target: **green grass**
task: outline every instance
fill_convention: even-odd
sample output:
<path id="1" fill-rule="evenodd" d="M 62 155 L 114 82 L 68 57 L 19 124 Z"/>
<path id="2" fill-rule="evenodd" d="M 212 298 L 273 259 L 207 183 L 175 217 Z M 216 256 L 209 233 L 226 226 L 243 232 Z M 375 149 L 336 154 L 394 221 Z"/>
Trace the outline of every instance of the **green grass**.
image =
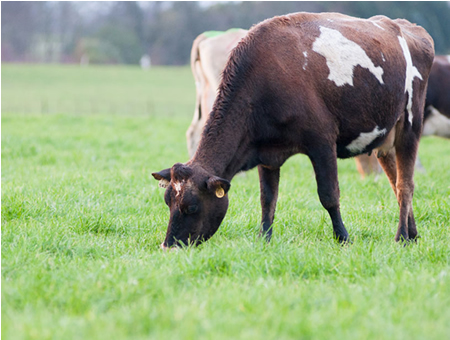
<path id="1" fill-rule="evenodd" d="M 195 96 L 194 81 L 189 67 L 157 67 L 144 71 L 137 67 L 97 66 L 82 67 L 75 65 L 68 66 L 26 65 L 28 66 L 3 64 L 2 69 L 2 112 L 23 113 L 59 113 L 80 115 L 81 114 L 116 114 L 137 115 L 144 114 L 148 115 L 165 116 L 192 115 L 194 110 L 192 100 Z"/>
<path id="2" fill-rule="evenodd" d="M 258 177 L 253 170 L 232 180 L 229 211 L 217 234 L 209 241 L 198 248 L 165 253 L 158 248 L 166 233 L 168 210 L 163 201 L 163 193 L 150 173 L 188 159 L 184 134 L 193 113 L 193 82 L 188 68 L 158 68 L 145 73 L 132 68 L 96 68 L 78 69 L 74 67 L 2 65 L 2 338 L 7 339 L 393 339 L 447 339 L 450 332 L 450 224 L 450 141 L 425 137 L 420 146 L 421 161 L 427 170 L 426 174 L 417 173 L 414 205 L 420 238 L 418 243 L 403 248 L 394 242 L 398 216 L 398 207 L 386 178 L 361 180 L 352 160 L 339 161 L 342 215 L 354 244 L 342 248 L 333 241 L 330 219 L 318 200 L 312 166 L 304 155 L 295 156 L 284 164 L 272 242 L 268 245 L 257 238 L 260 215 Z M 97 95 L 103 100 L 132 101 L 135 93 L 147 93 L 160 101 L 154 113 L 114 114 L 103 112 L 88 114 L 66 113 L 48 114 L 8 110 L 11 98 L 28 97 L 63 96 L 65 88 L 73 88 L 67 94 L 69 100 Z M 34 78 L 47 72 L 53 76 L 54 81 Z M 96 82 L 99 88 L 96 94 L 89 91 Z M 163 108 L 166 104 L 174 113 L 173 117 Z"/>

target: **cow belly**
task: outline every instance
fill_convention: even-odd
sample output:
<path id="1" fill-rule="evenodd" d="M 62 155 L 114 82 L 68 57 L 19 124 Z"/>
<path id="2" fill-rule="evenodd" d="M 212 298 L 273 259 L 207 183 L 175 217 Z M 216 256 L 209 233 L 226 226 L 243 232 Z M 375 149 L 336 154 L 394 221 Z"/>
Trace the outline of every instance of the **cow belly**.
<path id="1" fill-rule="evenodd" d="M 358 134 L 353 135 L 353 137 L 342 142 L 337 142 L 337 156 L 340 158 L 347 158 L 366 153 L 370 152 L 374 149 L 381 145 L 385 142 L 386 138 L 389 134 L 386 128 L 382 128 L 376 125 L 373 130 L 366 132 L 361 132 Z"/>
<path id="2" fill-rule="evenodd" d="M 349 144 L 346 147 L 349 151 L 355 154 L 359 154 L 361 153 L 371 144 L 378 138 L 384 136 L 386 133 L 386 128 L 380 129 L 377 125 L 372 131 L 368 132 L 361 132 L 360 135 Z"/>

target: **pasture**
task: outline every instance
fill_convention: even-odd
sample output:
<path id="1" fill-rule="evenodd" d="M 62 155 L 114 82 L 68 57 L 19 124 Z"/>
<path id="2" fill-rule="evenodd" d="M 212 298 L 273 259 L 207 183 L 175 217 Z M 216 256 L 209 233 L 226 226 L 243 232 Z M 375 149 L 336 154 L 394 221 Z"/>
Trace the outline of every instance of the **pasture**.
<path id="1" fill-rule="evenodd" d="M 194 84 L 189 68 L 154 68 L 147 72 L 131 67 L 26 66 L 3 64 L 2 73 L 2 338 L 7 339 L 397 339 L 447 339 L 450 331 L 450 141 L 429 137 L 422 139 L 419 153 L 427 174 L 415 174 L 414 210 L 420 238 L 417 243 L 404 247 L 394 242 L 398 220 L 398 206 L 386 177 L 360 179 L 353 160 L 339 160 L 342 217 L 354 244 L 341 247 L 333 240 L 331 223 L 318 198 L 312 166 L 306 156 L 298 155 L 290 159 L 281 170 L 280 192 L 271 244 L 258 240 L 260 214 L 258 177 L 256 169 L 235 177 L 230 190 L 230 207 L 220 229 L 212 239 L 199 247 L 164 253 L 158 248 L 165 235 L 169 212 L 163 200 L 163 192 L 150 173 L 188 160 L 185 133 L 191 121 L 194 107 Z"/>

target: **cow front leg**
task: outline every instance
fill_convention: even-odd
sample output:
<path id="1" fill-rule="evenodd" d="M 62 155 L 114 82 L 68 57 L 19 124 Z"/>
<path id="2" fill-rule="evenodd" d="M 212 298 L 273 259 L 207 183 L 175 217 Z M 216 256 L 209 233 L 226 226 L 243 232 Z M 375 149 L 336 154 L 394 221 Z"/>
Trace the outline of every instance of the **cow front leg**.
<path id="1" fill-rule="evenodd" d="M 269 168 L 259 165 L 258 170 L 260 182 L 260 196 L 262 212 L 262 216 L 260 233 L 260 237 L 265 236 L 268 243 L 270 241 L 272 234 L 272 225 L 274 218 L 276 206 L 278 195 L 280 172 L 280 168 L 273 169 Z"/>
<path id="2" fill-rule="evenodd" d="M 335 148 L 324 146 L 308 154 L 313 165 L 316 177 L 319 198 L 323 206 L 328 212 L 332 221 L 333 226 L 334 236 L 339 242 L 344 243 L 349 242 L 349 235 L 343 223 L 340 212 L 340 205 L 339 201 L 340 195 L 338 180 L 337 161 Z"/>

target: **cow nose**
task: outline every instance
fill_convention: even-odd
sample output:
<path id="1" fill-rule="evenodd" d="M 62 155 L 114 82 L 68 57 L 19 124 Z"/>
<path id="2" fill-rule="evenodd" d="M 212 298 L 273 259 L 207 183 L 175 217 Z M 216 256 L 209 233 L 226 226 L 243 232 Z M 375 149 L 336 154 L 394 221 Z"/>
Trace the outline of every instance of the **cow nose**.
<path id="1" fill-rule="evenodd" d="M 160 246 L 161 249 L 165 252 L 175 252 L 179 250 L 180 248 L 174 246 L 170 247 L 165 246 L 163 241 L 163 243 Z"/>

